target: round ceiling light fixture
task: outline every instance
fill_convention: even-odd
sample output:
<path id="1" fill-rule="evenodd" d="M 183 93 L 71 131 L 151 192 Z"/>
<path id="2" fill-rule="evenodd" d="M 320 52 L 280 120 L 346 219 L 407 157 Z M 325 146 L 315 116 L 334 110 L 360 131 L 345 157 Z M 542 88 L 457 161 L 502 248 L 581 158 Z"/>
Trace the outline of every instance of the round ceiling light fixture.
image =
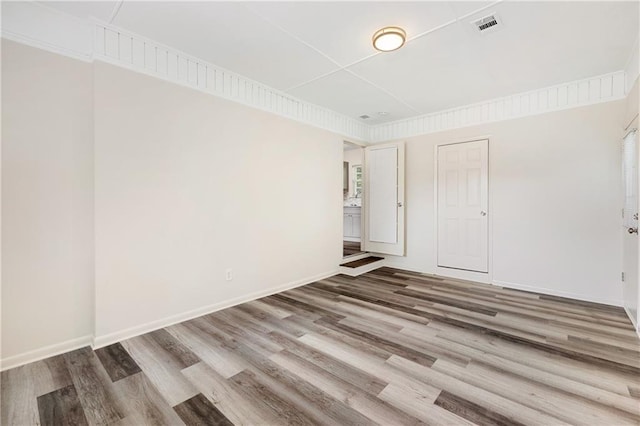
<path id="1" fill-rule="evenodd" d="M 374 48 L 380 51 L 385 52 L 393 51 L 398 49 L 404 45 L 406 37 L 405 31 L 399 27 L 386 27 L 379 30 L 374 34 L 372 39 Z"/>

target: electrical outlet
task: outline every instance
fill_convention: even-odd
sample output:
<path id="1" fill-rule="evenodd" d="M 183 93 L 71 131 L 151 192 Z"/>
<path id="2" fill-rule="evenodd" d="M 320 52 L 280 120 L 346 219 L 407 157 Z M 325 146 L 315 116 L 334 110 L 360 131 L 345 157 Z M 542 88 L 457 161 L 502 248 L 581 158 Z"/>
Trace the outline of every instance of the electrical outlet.
<path id="1" fill-rule="evenodd" d="M 227 281 L 229 281 L 233 280 L 233 273 L 232 269 L 227 269 L 225 272 L 225 277 Z"/>

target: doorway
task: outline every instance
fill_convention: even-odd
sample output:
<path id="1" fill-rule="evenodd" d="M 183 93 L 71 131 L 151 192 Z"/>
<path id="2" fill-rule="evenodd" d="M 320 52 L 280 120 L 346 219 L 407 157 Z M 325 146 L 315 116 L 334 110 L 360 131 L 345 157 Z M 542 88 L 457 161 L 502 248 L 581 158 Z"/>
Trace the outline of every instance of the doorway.
<path id="1" fill-rule="evenodd" d="M 623 301 L 624 307 L 634 323 L 637 330 L 638 326 L 638 309 L 639 299 L 638 282 L 639 278 L 638 273 L 639 254 L 638 229 L 639 224 L 638 217 L 638 161 L 639 157 L 637 131 L 631 130 L 625 137 L 623 143 L 623 191 L 624 203 L 622 212 L 623 240 Z"/>
<path id="2" fill-rule="evenodd" d="M 358 255 L 363 253 L 362 240 L 363 201 L 364 189 L 364 148 L 359 145 L 345 141 L 343 145 L 343 258 Z"/>
<path id="3" fill-rule="evenodd" d="M 481 140 L 438 146 L 437 153 L 437 266 L 442 267 L 484 273 L 488 272 L 488 140 Z"/>

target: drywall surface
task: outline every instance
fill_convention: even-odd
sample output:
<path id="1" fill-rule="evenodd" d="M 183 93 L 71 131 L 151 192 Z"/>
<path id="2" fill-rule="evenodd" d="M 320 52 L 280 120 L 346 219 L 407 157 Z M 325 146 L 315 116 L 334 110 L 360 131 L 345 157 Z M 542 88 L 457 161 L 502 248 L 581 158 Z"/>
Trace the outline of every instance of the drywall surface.
<path id="1" fill-rule="evenodd" d="M 2 39 L 2 337 L 2 360 L 50 346 L 65 350 L 83 340 L 86 345 L 92 332 L 93 286 L 93 187 L 92 68 L 90 64 Z"/>
<path id="2" fill-rule="evenodd" d="M 209 307 L 222 306 L 232 301 L 334 272 L 341 258 L 342 213 L 341 209 L 342 165 L 342 138 L 334 134 L 228 101 L 106 64 L 97 62 L 95 66 L 95 208 L 96 260 L 96 339 L 100 344 Z M 233 280 L 225 281 L 226 269 L 232 269 Z"/>
<path id="3" fill-rule="evenodd" d="M 455 275 L 456 271 L 436 267 L 435 192 L 435 149 L 436 145 L 489 138 L 489 207 L 490 270 L 487 281 L 501 285 L 619 305 L 622 300 L 622 286 L 620 281 L 621 253 L 621 184 L 620 141 L 625 101 L 616 101 L 607 103 L 410 138 L 406 142 L 406 214 L 407 256 L 389 261 L 395 266 L 444 275 Z"/>

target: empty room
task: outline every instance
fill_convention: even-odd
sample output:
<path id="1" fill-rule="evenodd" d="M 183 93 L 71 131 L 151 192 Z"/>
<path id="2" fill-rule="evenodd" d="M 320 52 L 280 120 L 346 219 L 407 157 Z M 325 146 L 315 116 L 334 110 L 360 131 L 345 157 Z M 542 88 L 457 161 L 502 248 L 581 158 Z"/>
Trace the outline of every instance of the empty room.
<path id="1" fill-rule="evenodd" d="M 640 337 L 639 144 L 640 2 L 636 1 L 284 1 L 26 1 L 1 1 L 1 139 L 0 424 L 4 426 L 57 425 L 577 425 L 640 425 Z"/>

